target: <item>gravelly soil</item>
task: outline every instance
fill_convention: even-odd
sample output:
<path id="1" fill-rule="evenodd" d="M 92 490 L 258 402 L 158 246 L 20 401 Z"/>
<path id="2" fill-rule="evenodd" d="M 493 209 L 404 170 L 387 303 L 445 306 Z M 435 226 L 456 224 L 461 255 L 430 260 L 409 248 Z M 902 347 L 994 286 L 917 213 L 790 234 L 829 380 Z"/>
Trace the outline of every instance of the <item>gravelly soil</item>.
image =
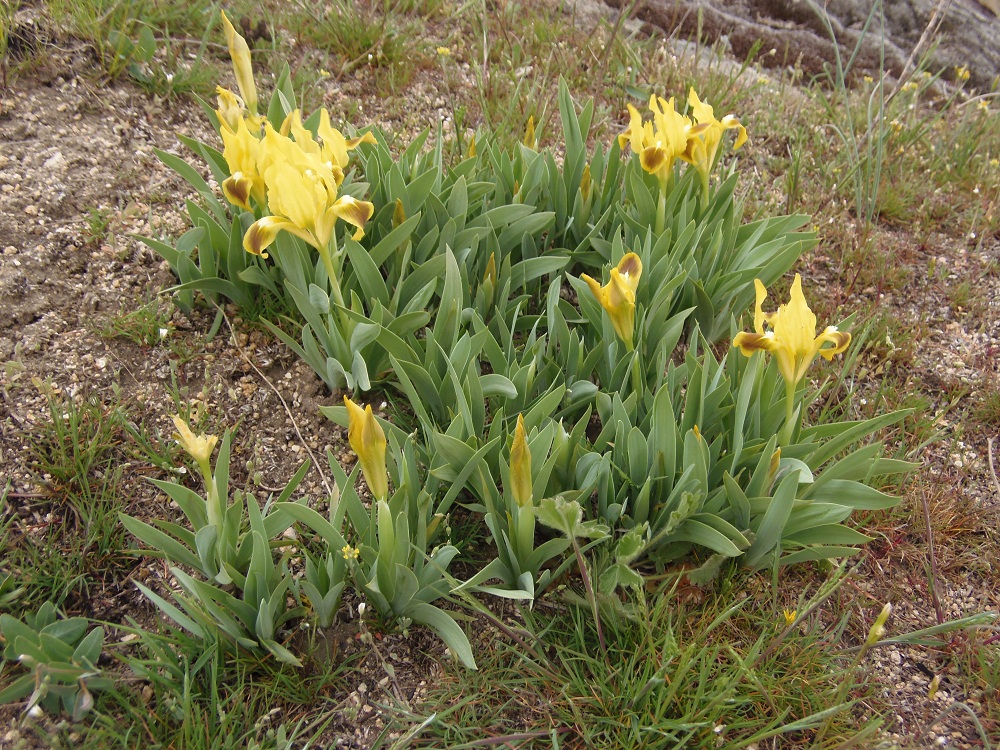
<path id="1" fill-rule="evenodd" d="M 163 341 L 152 346 L 105 334 L 112 317 L 135 309 L 174 281 L 166 264 L 130 235 L 178 234 L 186 228 L 182 212 L 186 186 L 156 159 L 153 148 L 178 150 L 177 132 L 212 140 L 196 107 L 184 102 L 156 102 L 126 83 L 99 86 L 75 75 L 71 56 L 58 74 L 19 77 L 3 95 L 0 122 L 0 364 L 0 476 L 10 477 L 11 508 L 23 520 L 15 528 L 26 535 L 54 519 L 24 456 L 34 428 L 50 418 L 42 380 L 67 397 L 124 402 L 135 420 L 151 426 L 168 442 L 174 394 L 199 401 L 213 428 L 240 425 L 234 452 L 234 483 L 241 487 L 255 471 L 264 487 L 281 487 L 310 451 L 319 458 L 328 448 L 344 462 L 350 461 L 342 430 L 321 416 L 316 406 L 336 402 L 315 375 L 272 338 L 240 322 L 234 310 L 227 311 L 237 330 L 235 341 L 224 328 L 214 339 L 206 339 L 215 311 L 169 312 Z M 878 301 L 906 324 L 926 326 L 933 334 L 913 348 L 914 386 L 930 392 L 945 437 L 916 454 L 923 467 L 907 501 L 917 510 L 926 496 L 935 520 L 940 606 L 947 617 L 1000 608 L 996 575 L 1000 496 L 987 458 L 987 439 L 997 432 L 978 425 L 967 430 L 944 409 L 953 398 L 974 399 L 1000 379 L 997 354 L 1000 349 L 1000 238 L 974 240 L 951 233 L 921 241 L 905 232 L 881 230 L 880 246 L 917 270 L 932 262 L 947 274 L 914 274 Z M 440 675 L 441 643 L 422 634 L 386 635 L 376 650 L 359 643 L 349 622 L 338 638 L 338 649 L 359 652 L 365 666 L 342 697 L 341 746 L 366 746 L 381 728 L 377 702 L 417 703 L 428 681 Z M 929 555 L 920 513 L 914 509 L 909 522 L 871 545 L 859 587 L 875 612 L 887 598 L 898 603 L 892 627 L 897 631 L 933 625 L 936 618 L 923 566 Z M 893 712 L 886 729 L 916 747 L 933 740 L 922 735 L 929 715 L 925 686 L 933 673 L 946 675 L 937 703 L 960 699 L 972 704 L 997 697 L 956 694 L 949 676 L 956 667 L 947 654 L 900 648 L 877 653 L 872 662 Z M 73 603 L 81 613 L 114 621 L 125 611 L 141 620 L 155 616 L 129 581 L 163 582 L 166 570 L 158 561 L 125 562 L 114 577 Z M 173 513 L 146 479 L 160 470 L 137 462 L 128 467 L 129 512 L 145 517 Z M 955 308 L 948 291 L 961 280 L 975 277 L 986 304 L 971 312 Z M 976 747 L 964 716 L 953 712 L 938 728 L 952 746 Z M 423 111 L 436 118 L 433 79 L 418 81 Z M 817 276 L 832 275 L 833 261 L 818 252 L 806 262 Z M 93 236 L 91 210 L 107 210 L 109 234 Z M 313 469 L 302 490 L 317 499 L 324 495 L 322 477 Z M 844 307 L 880 294 L 875 287 L 861 290 Z M 364 102 L 364 114 L 377 118 L 379 101 Z M 398 679 L 388 679 L 381 659 L 394 663 Z M 17 739 L 0 725 L 0 746 Z M 0 711 L 0 722 L 17 720 L 10 709 Z"/>

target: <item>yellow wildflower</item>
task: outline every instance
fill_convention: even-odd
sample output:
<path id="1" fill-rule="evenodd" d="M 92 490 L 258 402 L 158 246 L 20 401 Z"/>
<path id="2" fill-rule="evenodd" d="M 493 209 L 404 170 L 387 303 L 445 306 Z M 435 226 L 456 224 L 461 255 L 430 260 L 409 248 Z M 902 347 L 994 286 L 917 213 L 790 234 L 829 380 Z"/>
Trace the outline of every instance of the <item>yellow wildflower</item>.
<path id="1" fill-rule="evenodd" d="M 692 128 L 687 148 L 682 157 L 697 168 L 704 182 L 714 165 L 723 134 L 729 129 L 737 129 L 737 136 L 733 148 L 740 149 L 748 139 L 746 129 L 734 115 L 726 115 L 721 120 L 715 119 L 713 107 L 701 101 L 695 89 L 690 88 L 688 103 L 697 125 Z"/>
<path id="2" fill-rule="evenodd" d="M 322 161 L 322 155 L 301 149 L 301 144 L 281 135 L 267 124 L 263 141 L 264 148 L 258 159 L 258 170 L 262 171 L 268 198 L 268 207 L 273 215 L 264 217 L 251 226 L 244 237 L 244 248 L 248 252 L 266 257 L 265 249 L 273 242 L 279 231 L 287 231 L 299 237 L 322 252 L 326 252 L 334 235 L 334 228 L 338 218 L 358 228 L 353 237 L 358 240 L 364 234 L 363 227 L 375 211 L 372 203 L 357 200 L 350 195 L 337 196 L 338 183 L 337 174 Z"/>
<path id="3" fill-rule="evenodd" d="M 210 459 L 218 439 L 215 435 L 195 435 L 188 425 L 178 414 L 171 418 L 177 431 L 173 436 L 178 444 L 201 465 L 206 464 Z"/>
<path id="4" fill-rule="evenodd" d="M 676 111 L 674 97 L 666 100 L 653 94 L 650 99 L 649 108 L 653 115 L 653 121 L 644 123 L 641 113 L 629 103 L 630 125 L 618 138 L 619 146 L 623 149 L 627 143 L 640 158 L 640 164 L 645 171 L 655 175 L 662 186 L 667 184 L 672 175 L 673 164 L 676 158 L 682 156 L 687 150 L 691 121 Z"/>
<path id="5" fill-rule="evenodd" d="M 755 280 L 756 294 L 756 309 L 754 319 L 754 333 L 744 332 L 738 333 L 732 343 L 747 357 L 758 351 L 768 351 L 777 358 L 779 370 L 790 388 L 794 388 L 818 354 L 829 360 L 846 349 L 851 339 L 850 333 L 841 332 L 834 326 L 829 326 L 816 336 L 816 317 L 809 307 L 802 292 L 800 275 L 796 274 L 790 293 L 790 300 L 772 313 L 763 313 L 762 305 L 768 294 L 760 280 Z M 828 342 L 833 347 L 824 347 Z"/>
<path id="6" fill-rule="evenodd" d="M 594 279 L 585 274 L 580 277 L 586 282 L 597 300 L 608 313 L 616 333 L 626 344 L 631 351 L 633 347 L 635 304 L 635 294 L 642 272 L 642 262 L 635 253 L 627 253 L 616 267 L 611 270 L 609 282 L 603 287 Z"/>

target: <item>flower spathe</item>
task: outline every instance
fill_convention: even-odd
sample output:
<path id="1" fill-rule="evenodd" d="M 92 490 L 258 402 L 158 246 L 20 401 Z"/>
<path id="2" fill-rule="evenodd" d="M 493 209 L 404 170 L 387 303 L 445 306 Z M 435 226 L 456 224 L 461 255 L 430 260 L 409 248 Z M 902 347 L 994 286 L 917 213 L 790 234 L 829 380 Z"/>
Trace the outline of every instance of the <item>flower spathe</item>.
<path id="1" fill-rule="evenodd" d="M 603 287 L 594 279 L 585 274 L 581 277 L 587 284 L 597 300 L 607 312 L 617 335 L 624 341 L 630 350 L 633 348 L 635 307 L 635 297 L 642 271 L 642 264 L 639 256 L 634 253 L 629 253 L 624 256 L 616 267 L 611 269 L 609 282 Z"/>
<path id="2" fill-rule="evenodd" d="M 809 307 L 802 291 L 800 274 L 796 274 L 790 292 L 789 302 L 779 306 L 775 312 L 765 313 L 762 308 L 768 292 L 760 280 L 755 280 L 756 302 L 754 321 L 755 332 L 740 332 L 732 341 L 733 346 L 738 347 L 744 355 L 750 356 L 757 351 L 769 351 L 777 360 L 779 370 L 789 388 L 793 389 L 804 376 L 818 354 L 829 360 L 835 355 L 845 351 L 851 340 L 851 333 L 838 331 L 835 326 L 829 326 L 816 336 L 816 317 Z"/>
<path id="3" fill-rule="evenodd" d="M 532 506 L 533 500 L 531 470 L 531 455 L 524 423 L 523 416 L 519 413 L 510 452 L 510 467 L 511 495 L 519 507 Z"/>
<path id="4" fill-rule="evenodd" d="M 357 455 L 368 487 L 377 500 L 386 500 L 388 496 L 388 480 L 386 462 L 386 440 L 383 430 L 374 416 L 370 405 L 366 405 L 363 409 L 345 396 L 344 401 L 348 414 L 348 437 L 350 445 Z"/>
<path id="5" fill-rule="evenodd" d="M 239 90 L 244 103 L 253 117 L 257 115 L 257 96 L 253 74 L 249 47 L 243 36 L 239 34 L 223 11 L 222 16 L 223 26 Z"/>

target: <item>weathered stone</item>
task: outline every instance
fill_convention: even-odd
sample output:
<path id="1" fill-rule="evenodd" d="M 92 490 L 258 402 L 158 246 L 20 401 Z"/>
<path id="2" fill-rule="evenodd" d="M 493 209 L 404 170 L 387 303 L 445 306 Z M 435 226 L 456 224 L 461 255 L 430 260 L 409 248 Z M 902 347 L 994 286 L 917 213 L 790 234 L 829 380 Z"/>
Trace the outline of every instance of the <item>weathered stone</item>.
<path id="1" fill-rule="evenodd" d="M 759 55 L 759 61 L 766 66 L 799 65 L 808 75 L 818 75 L 835 60 L 835 48 L 827 27 L 815 8 L 805 0 L 649 0 L 636 11 L 639 18 L 652 27 L 685 38 L 700 31 L 707 41 L 725 40 L 735 57 L 745 57 L 759 41 L 763 52 L 777 50 L 775 55 Z M 885 4 L 885 69 L 896 78 L 918 63 L 921 55 L 931 53 L 926 68 L 934 73 L 942 70 L 944 79 L 954 81 L 958 67 L 966 67 L 971 75 L 968 85 L 982 92 L 996 91 L 1000 77 L 1000 0 L 894 0 Z M 883 37 L 876 17 L 865 32 L 872 0 L 828 0 L 825 6 L 844 61 L 848 59 L 860 41 L 860 51 L 850 73 L 853 78 L 879 71 Z M 626 0 L 605 0 L 611 7 L 622 7 Z"/>

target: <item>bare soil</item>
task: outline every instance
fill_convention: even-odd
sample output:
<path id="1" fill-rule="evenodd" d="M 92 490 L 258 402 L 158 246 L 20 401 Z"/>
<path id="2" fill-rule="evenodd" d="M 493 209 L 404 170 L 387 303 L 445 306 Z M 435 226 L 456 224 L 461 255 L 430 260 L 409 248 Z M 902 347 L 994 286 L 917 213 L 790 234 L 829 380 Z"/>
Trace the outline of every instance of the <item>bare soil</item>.
<path id="1" fill-rule="evenodd" d="M 7 514 L 17 515 L 12 531 L 27 545 L 49 524 L 66 520 L 26 458 L 33 432 L 50 418 L 42 381 L 69 398 L 95 397 L 105 403 L 125 403 L 134 421 L 152 427 L 168 445 L 175 396 L 198 401 L 211 429 L 237 427 L 233 461 L 235 486 L 247 486 L 258 471 L 262 488 L 280 488 L 310 453 L 320 459 L 328 449 L 344 462 L 351 461 L 342 430 L 321 416 L 317 407 L 340 399 L 284 347 L 228 310 L 237 333 L 206 337 L 216 311 L 202 308 L 187 317 L 174 309 L 162 341 L 153 347 L 106 334 L 110 319 L 141 305 L 174 283 L 168 266 L 132 235 L 178 235 L 187 228 L 183 212 L 187 186 L 157 160 L 153 148 L 181 152 L 177 133 L 214 141 L 198 107 L 184 100 L 155 101 L 125 81 L 97 83 L 83 51 L 47 55 L 45 69 L 18 75 L 0 100 L 0 364 L 0 475 L 11 481 Z M 907 328 L 931 333 L 917 341 L 874 342 L 884 349 L 906 349 L 894 366 L 913 370 L 912 388 L 928 395 L 943 436 L 916 454 L 923 467 L 906 489 L 909 513 L 865 550 L 865 574 L 857 581 L 857 599 L 870 619 L 887 599 L 897 605 L 889 628 L 896 632 L 930 626 L 939 620 L 925 568 L 933 559 L 923 521 L 923 501 L 928 503 L 934 537 L 938 608 L 945 618 L 1000 609 L 1000 585 L 997 580 L 1000 491 L 988 459 L 988 442 L 999 426 L 956 418 L 1000 383 L 1000 236 L 970 239 L 957 228 L 921 238 L 902 229 L 880 228 L 878 246 L 905 269 L 905 282 L 882 292 L 876 283 L 855 290 L 841 303 L 846 310 L 865 301 L 894 316 Z M 332 646 L 337 655 L 357 654 L 360 667 L 336 700 L 342 707 L 341 720 L 332 727 L 339 747 L 367 747 L 385 720 L 377 704 L 418 704 L 429 682 L 442 677 L 443 645 L 423 632 L 378 634 L 373 646 L 348 622 Z M 891 710 L 886 729 L 906 746 L 929 746 L 927 684 L 935 673 L 944 677 L 935 708 L 960 699 L 974 708 L 1000 700 L 998 695 L 960 693 L 958 643 L 953 650 L 889 649 L 871 659 Z M 142 558 L 123 562 L 115 575 L 67 602 L 73 613 L 119 623 L 126 614 L 150 623 L 156 615 L 131 583 L 165 587 L 167 572 L 160 561 Z M 128 512 L 143 518 L 175 514 L 146 479 L 166 475 L 157 467 L 136 460 L 127 466 Z M 417 73 L 414 119 L 438 117 L 434 93 L 446 95 L 432 70 Z M 955 711 L 934 729 L 952 747 L 978 747 L 966 716 Z M 955 286 L 971 277 L 977 280 L 977 308 L 965 310 L 953 303 Z M 14 728 L 17 712 L 0 707 L 0 747 L 25 739 Z M 813 275 L 833 279 L 839 271 L 821 249 L 806 261 Z M 366 117 L 376 117 L 382 104 L 360 84 L 354 92 Z M 318 502 L 326 493 L 315 467 L 301 489 Z M 107 212 L 107 234 L 93 232 L 93 210 Z M 347 95 L 331 86 L 331 101 Z M 948 274 L 927 274 L 930 263 Z M 383 664 L 392 663 L 396 677 L 390 678 Z"/>

